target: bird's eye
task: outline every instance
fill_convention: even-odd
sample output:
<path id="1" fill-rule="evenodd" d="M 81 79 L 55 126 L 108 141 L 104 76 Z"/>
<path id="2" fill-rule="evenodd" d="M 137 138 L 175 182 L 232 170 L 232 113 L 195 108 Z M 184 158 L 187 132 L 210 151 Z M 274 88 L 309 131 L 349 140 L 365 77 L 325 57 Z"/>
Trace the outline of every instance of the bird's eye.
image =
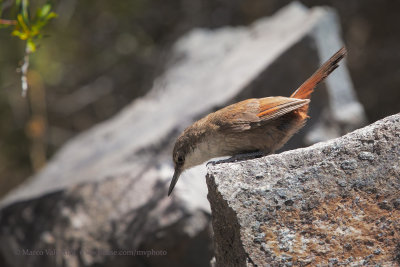
<path id="1" fill-rule="evenodd" d="M 177 159 L 177 163 L 181 165 L 182 164 L 184 163 L 184 159 L 183 156 L 179 156 Z"/>

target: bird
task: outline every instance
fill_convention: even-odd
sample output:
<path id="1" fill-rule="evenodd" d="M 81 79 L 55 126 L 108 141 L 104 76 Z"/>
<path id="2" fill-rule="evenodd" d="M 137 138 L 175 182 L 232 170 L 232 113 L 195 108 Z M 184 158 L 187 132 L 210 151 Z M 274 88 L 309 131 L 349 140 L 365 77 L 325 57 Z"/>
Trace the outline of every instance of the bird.
<path id="1" fill-rule="evenodd" d="M 327 76 L 339 66 L 339 61 L 343 59 L 347 53 L 346 47 L 342 47 L 316 71 L 289 97 L 278 96 L 259 98 L 252 98 L 227 106 L 212 113 L 195 122 L 181 133 L 177 139 L 174 146 L 172 156 L 174 164 L 174 172 L 167 195 L 171 194 L 180 176 L 183 171 L 217 157 L 227 156 L 240 157 L 267 155 L 273 153 L 284 145 L 296 132 L 302 128 L 309 117 L 308 113 L 311 95 L 317 85 L 323 81 Z"/>

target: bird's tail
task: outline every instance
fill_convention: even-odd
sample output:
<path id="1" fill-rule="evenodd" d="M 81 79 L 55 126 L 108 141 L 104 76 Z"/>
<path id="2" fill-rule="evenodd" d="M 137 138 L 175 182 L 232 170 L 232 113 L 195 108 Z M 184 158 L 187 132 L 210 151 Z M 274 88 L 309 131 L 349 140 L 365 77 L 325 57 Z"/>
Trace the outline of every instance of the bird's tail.
<path id="1" fill-rule="evenodd" d="M 294 98 L 305 99 L 309 99 L 315 87 L 321 82 L 334 70 L 338 67 L 338 62 L 343 59 L 347 52 L 346 48 L 343 47 L 338 51 L 318 69 L 315 73 L 300 86 L 290 97 Z"/>

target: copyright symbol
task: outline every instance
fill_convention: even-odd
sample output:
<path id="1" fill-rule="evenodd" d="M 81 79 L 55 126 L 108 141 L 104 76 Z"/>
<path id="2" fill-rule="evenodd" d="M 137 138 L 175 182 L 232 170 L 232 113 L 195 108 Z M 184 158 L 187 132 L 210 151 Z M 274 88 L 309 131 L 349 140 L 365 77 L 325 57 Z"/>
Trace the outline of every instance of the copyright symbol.
<path id="1" fill-rule="evenodd" d="M 21 251 L 19 249 L 15 251 L 15 253 L 16 255 L 20 255 L 21 253 Z"/>

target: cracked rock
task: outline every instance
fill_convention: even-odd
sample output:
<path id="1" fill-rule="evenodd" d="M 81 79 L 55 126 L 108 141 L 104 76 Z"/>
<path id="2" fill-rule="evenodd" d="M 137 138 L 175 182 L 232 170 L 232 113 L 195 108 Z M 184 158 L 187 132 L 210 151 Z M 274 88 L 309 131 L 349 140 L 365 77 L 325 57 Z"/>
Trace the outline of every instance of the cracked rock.
<path id="1" fill-rule="evenodd" d="M 400 262 L 400 212 L 399 208 L 400 182 L 400 114 L 396 114 L 339 138 L 312 146 L 252 160 L 233 163 L 224 163 L 209 167 L 207 182 L 209 190 L 208 198 L 211 204 L 216 258 L 217 266 L 284 266 L 288 264 L 295 266 L 337 266 L 397 266 Z M 250 173 L 264 174 L 262 178 L 249 175 Z M 270 188 L 262 193 L 258 188 Z M 287 205 L 289 198 L 292 202 Z"/>

